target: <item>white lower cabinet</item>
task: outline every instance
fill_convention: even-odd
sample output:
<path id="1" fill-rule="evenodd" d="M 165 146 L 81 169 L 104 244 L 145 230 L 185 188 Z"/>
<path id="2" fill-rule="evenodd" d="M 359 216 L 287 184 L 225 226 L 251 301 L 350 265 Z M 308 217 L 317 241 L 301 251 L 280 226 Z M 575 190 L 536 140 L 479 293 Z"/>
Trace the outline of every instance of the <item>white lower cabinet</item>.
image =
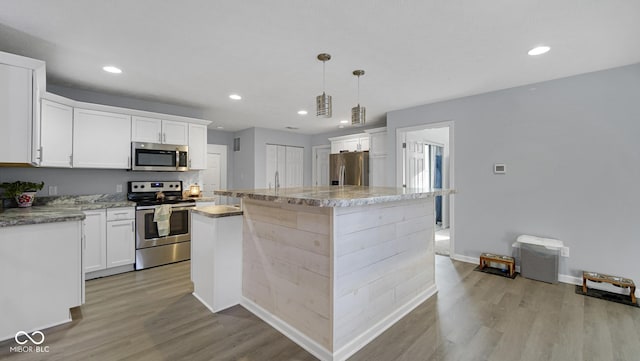
<path id="1" fill-rule="evenodd" d="M 135 264 L 135 211 L 133 207 L 127 207 L 125 208 L 112 208 L 104 210 L 85 211 L 85 242 L 84 269 L 85 273 L 108 270 L 117 267 L 131 265 Z M 94 273 L 93 276 L 98 277 L 109 275 L 109 271 L 105 273 Z M 93 277 L 89 274 L 88 279 Z"/>
<path id="2" fill-rule="evenodd" d="M 95 211 L 85 211 L 84 230 L 83 240 L 84 246 L 84 250 L 83 265 L 85 273 L 105 269 L 106 267 L 106 210 L 97 210 Z"/>

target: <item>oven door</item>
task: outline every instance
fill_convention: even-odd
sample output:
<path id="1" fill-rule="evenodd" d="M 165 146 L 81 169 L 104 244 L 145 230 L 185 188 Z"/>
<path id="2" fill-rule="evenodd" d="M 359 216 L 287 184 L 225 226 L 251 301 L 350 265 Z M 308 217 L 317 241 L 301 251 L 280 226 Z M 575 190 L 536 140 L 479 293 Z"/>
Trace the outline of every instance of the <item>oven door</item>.
<path id="1" fill-rule="evenodd" d="M 153 222 L 155 207 L 150 207 L 150 209 L 138 209 L 136 212 L 136 249 L 140 249 L 181 242 L 190 241 L 190 211 L 194 206 L 189 206 L 185 207 L 178 207 L 172 208 L 172 212 L 170 218 L 170 231 L 168 236 L 159 236 L 156 222 Z"/>

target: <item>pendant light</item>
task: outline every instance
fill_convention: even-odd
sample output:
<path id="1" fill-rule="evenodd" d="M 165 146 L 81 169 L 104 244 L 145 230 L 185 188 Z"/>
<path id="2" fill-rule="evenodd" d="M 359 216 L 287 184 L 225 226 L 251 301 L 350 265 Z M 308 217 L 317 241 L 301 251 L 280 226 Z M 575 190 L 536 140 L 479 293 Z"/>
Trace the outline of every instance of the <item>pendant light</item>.
<path id="1" fill-rule="evenodd" d="M 330 95 L 326 95 L 325 90 L 325 65 L 327 60 L 328 62 L 331 58 L 331 55 L 326 53 L 318 54 L 317 59 L 323 62 L 323 94 L 316 97 L 316 107 L 317 111 L 316 114 L 318 117 L 331 118 L 332 114 L 332 98 Z"/>
<path id="2" fill-rule="evenodd" d="M 366 108 L 360 106 L 359 100 L 360 86 L 359 80 L 360 76 L 365 74 L 365 70 L 354 70 L 353 75 L 357 76 L 358 80 L 358 95 L 357 99 L 358 101 L 358 105 L 352 108 L 352 125 L 364 125 L 366 120 Z"/>

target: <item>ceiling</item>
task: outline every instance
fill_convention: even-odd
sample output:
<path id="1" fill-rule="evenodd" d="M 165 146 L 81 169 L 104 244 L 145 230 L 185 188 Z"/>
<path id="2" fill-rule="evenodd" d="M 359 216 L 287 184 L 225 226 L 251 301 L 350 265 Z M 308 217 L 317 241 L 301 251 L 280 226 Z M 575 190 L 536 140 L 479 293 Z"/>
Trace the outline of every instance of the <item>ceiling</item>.
<path id="1" fill-rule="evenodd" d="M 350 108 L 357 104 L 357 79 L 351 74 L 356 68 L 367 71 L 361 79 L 360 103 L 367 108 L 367 124 L 384 124 L 386 112 L 398 109 L 640 62 L 640 49 L 638 45 L 640 1 L 616 0 L 514 0 L 463 1 L 428 0 L 220 1 L 190 0 L 176 1 L 132 0 L 2 0 L 0 15 L 0 50 L 47 61 L 48 83 L 195 108 L 214 123 L 209 127 L 233 131 L 255 126 L 276 129 L 296 126 L 298 133 L 311 134 L 335 131 L 341 119 L 350 119 Z M 333 118 L 315 118 L 315 96 L 322 94 L 322 64 L 315 56 L 326 51 L 333 57 L 326 65 L 326 90 L 333 98 Z M 552 46 L 550 53 L 535 57 L 527 55 L 528 49 L 541 44 Z M 124 70 L 119 76 L 100 70 L 105 65 L 116 65 Z M 243 100 L 233 101 L 227 97 L 232 93 L 242 94 Z M 308 116 L 297 115 L 299 109 L 308 109 Z"/>

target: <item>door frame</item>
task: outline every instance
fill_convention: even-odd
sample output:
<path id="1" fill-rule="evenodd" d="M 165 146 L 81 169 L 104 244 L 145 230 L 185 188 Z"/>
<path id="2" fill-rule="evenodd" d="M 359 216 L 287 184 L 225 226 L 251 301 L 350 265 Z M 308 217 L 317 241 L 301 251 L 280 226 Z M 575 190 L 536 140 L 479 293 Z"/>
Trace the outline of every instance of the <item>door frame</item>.
<path id="1" fill-rule="evenodd" d="M 396 187 L 402 188 L 403 184 L 404 168 L 404 163 L 405 159 L 402 144 L 408 132 L 449 127 L 449 188 L 455 189 L 455 138 L 455 128 L 453 120 L 439 122 L 427 123 L 415 126 L 396 128 Z M 450 240 L 450 257 L 455 259 L 455 194 L 449 194 L 449 218 Z"/>
<path id="2" fill-rule="evenodd" d="M 314 188 L 316 186 L 316 182 L 318 175 L 316 170 L 317 166 L 317 151 L 320 149 L 329 149 L 329 154 L 331 154 L 331 145 L 319 145 L 315 146 L 312 146 L 312 175 L 311 184 Z"/>
<path id="3" fill-rule="evenodd" d="M 205 163 L 207 162 L 208 154 L 214 153 L 221 154 L 220 165 L 220 189 L 227 189 L 227 178 L 228 172 L 227 165 L 228 147 L 227 145 L 211 144 L 207 144 L 207 158 L 205 159 Z"/>

